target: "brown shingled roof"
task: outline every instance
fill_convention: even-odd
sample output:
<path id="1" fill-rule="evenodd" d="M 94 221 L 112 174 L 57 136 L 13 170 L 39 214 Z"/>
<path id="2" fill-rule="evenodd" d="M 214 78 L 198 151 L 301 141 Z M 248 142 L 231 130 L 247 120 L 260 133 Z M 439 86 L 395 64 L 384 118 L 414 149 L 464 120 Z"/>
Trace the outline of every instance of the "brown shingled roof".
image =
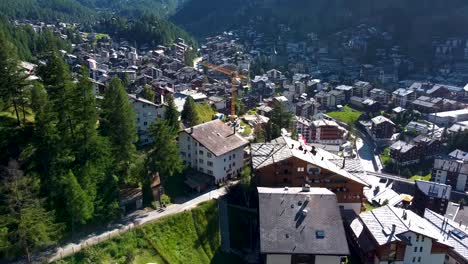
<path id="1" fill-rule="evenodd" d="M 220 156 L 231 151 L 247 145 L 248 141 L 238 134 L 234 132 L 233 128 L 230 127 L 220 120 L 214 120 L 209 122 L 192 127 L 184 130 L 185 133 L 187 133 L 216 156 Z"/>

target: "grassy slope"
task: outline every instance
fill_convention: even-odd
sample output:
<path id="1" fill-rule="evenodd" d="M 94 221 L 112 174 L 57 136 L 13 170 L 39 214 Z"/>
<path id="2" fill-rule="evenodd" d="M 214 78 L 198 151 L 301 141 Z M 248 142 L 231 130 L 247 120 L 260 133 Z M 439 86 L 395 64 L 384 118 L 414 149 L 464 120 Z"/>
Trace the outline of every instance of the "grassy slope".
<path id="1" fill-rule="evenodd" d="M 326 113 L 331 117 L 340 120 L 344 122 L 349 125 L 354 125 L 358 120 L 362 113 L 348 106 L 344 106 L 342 110 L 343 111 L 338 111 Z"/>
<path id="2" fill-rule="evenodd" d="M 416 175 L 415 175 L 409 178 L 412 180 L 417 180 L 430 181 L 432 174 L 430 173 L 424 176 Z"/>
<path id="3" fill-rule="evenodd" d="M 213 115 L 217 113 L 211 106 L 205 103 L 201 104 L 196 104 L 196 110 L 202 122 L 208 122 L 212 120 L 213 119 Z"/>
<path id="4" fill-rule="evenodd" d="M 218 225 L 218 218 L 217 203 L 214 201 L 210 201 L 199 206 L 193 210 L 181 213 L 164 218 L 154 223 L 127 233 L 122 236 L 87 249 L 59 263 L 133 263 L 137 264 L 150 262 L 166 264 L 178 264 L 189 263 L 193 264 L 218 263 L 243 263 L 238 258 L 220 253 L 220 237 Z"/>

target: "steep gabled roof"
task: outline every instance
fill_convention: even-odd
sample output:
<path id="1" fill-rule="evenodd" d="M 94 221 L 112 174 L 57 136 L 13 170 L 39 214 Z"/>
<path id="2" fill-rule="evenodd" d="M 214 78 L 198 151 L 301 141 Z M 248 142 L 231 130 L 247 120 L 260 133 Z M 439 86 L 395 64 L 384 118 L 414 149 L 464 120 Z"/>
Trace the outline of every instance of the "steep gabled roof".
<path id="1" fill-rule="evenodd" d="M 340 159 L 338 156 L 319 148 L 315 148 L 315 154 L 312 153 L 312 147 L 303 144 L 288 137 L 284 136 L 267 143 L 259 143 L 251 145 L 252 159 L 254 169 L 259 169 L 278 162 L 284 161 L 292 157 L 300 159 L 308 163 L 336 174 L 363 185 L 366 186 L 369 184 L 345 170 L 339 167 L 331 160 Z"/>
<path id="2" fill-rule="evenodd" d="M 402 235 L 408 232 L 416 233 L 433 239 L 442 244 L 448 245 L 434 227 L 425 219 L 411 211 L 386 205 L 368 212 L 362 213 L 351 224 L 351 228 L 355 235 L 359 235 L 361 232 L 361 225 L 366 227 L 369 232 L 369 234 L 378 245 L 383 245 L 395 241 L 405 241 L 405 239 Z"/>

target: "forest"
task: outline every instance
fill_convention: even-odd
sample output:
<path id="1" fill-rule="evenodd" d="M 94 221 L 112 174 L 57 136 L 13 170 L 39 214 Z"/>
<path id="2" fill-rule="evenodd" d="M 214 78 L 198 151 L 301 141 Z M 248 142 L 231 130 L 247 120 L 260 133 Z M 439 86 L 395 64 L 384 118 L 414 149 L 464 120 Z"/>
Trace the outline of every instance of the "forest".
<path id="1" fill-rule="evenodd" d="M 151 130 L 155 145 L 142 152 L 136 149 L 137 136 L 135 115 L 121 80 L 112 79 L 102 100 L 96 101 L 89 75 L 86 68 L 79 74 L 72 74 L 57 50 L 70 48 L 70 43 L 60 39 L 51 32 L 45 31 L 37 33 L 27 26 L 13 27 L 4 20 L 0 26 L 0 115 L 0 259 L 14 259 L 20 256 L 32 257 L 35 252 L 55 244 L 63 239 L 71 238 L 83 230 L 100 226 L 120 217 L 119 192 L 121 186 L 143 187 L 145 205 L 151 205 L 154 198 L 151 194 L 150 181 L 155 174 L 160 175 L 161 181 L 182 171 L 184 167 L 178 153 L 175 129 L 179 128 L 178 113 L 173 103 L 168 105 L 166 121 L 155 122 Z M 37 74 L 40 80 L 30 80 L 21 65 L 21 60 L 38 61 Z"/>

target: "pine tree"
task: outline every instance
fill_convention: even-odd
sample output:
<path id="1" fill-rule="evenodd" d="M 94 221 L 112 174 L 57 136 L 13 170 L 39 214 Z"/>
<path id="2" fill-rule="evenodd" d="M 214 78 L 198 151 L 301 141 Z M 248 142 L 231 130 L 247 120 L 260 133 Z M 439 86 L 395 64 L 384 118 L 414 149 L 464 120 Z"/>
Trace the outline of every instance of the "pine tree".
<path id="1" fill-rule="evenodd" d="M 267 124 L 265 131 L 266 139 L 269 141 L 278 137 L 281 136 L 281 129 L 286 128 L 284 129 L 289 129 L 288 130 L 292 128 L 292 114 L 284 108 L 285 107 L 280 104 L 276 104 L 278 105 L 275 105 L 272 111 L 272 115 L 268 123 Z"/>
<path id="2" fill-rule="evenodd" d="M 0 34 L 0 96 L 7 109 L 9 108 L 13 108 L 17 121 L 17 125 L 20 126 L 21 122 L 20 112 L 22 111 L 23 118 L 23 122 L 25 122 L 26 113 L 25 112 L 26 97 L 25 93 L 26 81 L 26 76 L 20 71 L 16 51 L 13 45 L 7 40 L 3 34 Z"/>
<path id="3" fill-rule="evenodd" d="M 174 101 L 174 97 L 170 94 L 166 95 L 165 100 L 167 104 L 167 109 L 165 113 L 165 119 L 167 122 L 169 126 L 173 128 L 174 133 L 178 132 L 180 128 L 180 124 L 179 119 L 180 115 L 178 111 Z"/>
<path id="4" fill-rule="evenodd" d="M 51 53 L 46 57 L 47 63 L 38 68 L 38 72 L 42 79 L 48 94 L 48 97 L 52 105 L 52 111 L 57 113 L 57 130 L 60 132 L 63 145 L 67 145 L 70 141 L 70 137 L 74 138 L 74 132 L 71 117 L 70 96 L 70 91 L 73 87 L 71 76 L 69 69 L 61 57 L 55 53 Z"/>
<path id="5" fill-rule="evenodd" d="M 148 152 L 147 159 L 145 163 L 146 167 L 146 171 L 143 176 L 143 186 L 145 189 L 145 193 L 148 194 L 150 189 L 151 179 L 153 175 L 159 174 L 162 183 L 168 178 L 183 171 L 184 167 L 183 161 L 180 156 L 179 149 L 176 140 L 176 135 L 170 125 L 165 121 L 160 120 L 152 124 L 150 128 L 150 132 L 154 141 L 152 149 Z M 151 204 L 152 200 L 151 196 L 144 195 L 145 204 Z"/>
<path id="6" fill-rule="evenodd" d="M 120 178 L 121 183 L 128 172 L 131 163 L 134 158 L 136 148 L 134 144 L 137 140 L 137 134 L 135 113 L 131 105 L 128 100 L 128 96 L 120 80 L 116 78 L 112 80 L 105 94 L 102 106 L 101 130 L 103 135 L 108 137 L 111 144 L 111 148 L 116 164 L 117 171 L 124 174 Z"/>
<path id="7" fill-rule="evenodd" d="M 155 92 L 151 89 L 151 86 L 148 85 L 144 86 L 143 95 L 143 96 L 145 99 L 150 101 L 153 102 L 155 101 L 155 96 L 156 96 Z"/>
<path id="8" fill-rule="evenodd" d="M 49 175 L 50 163 L 56 152 L 56 144 L 59 140 L 59 136 L 55 124 L 57 121 L 56 114 L 52 112 L 52 106 L 48 98 L 47 92 L 41 84 L 36 84 L 32 90 L 32 101 L 31 106 L 35 116 L 34 137 L 33 141 L 36 149 L 35 157 L 38 164 L 38 171 L 45 176 Z"/>
<path id="9" fill-rule="evenodd" d="M 0 168 L 0 174 L 2 178 L 0 189 L 3 197 L 1 204 L 2 217 L 0 223 L 1 230 L 0 234 L 3 238 L 0 240 L 4 247 L 0 248 L 0 252 L 6 255 L 17 250 L 21 251 L 27 256 L 29 263 L 31 260 L 31 256 L 33 252 L 56 243 L 61 235 L 63 229 L 61 224 L 56 224 L 54 213 L 45 210 L 42 199 L 38 196 L 40 183 L 38 179 L 34 177 L 24 175 L 17 161 L 10 161 L 7 168 Z"/>
<path id="10" fill-rule="evenodd" d="M 65 202 L 66 206 L 66 210 L 68 211 L 70 218 L 69 220 L 71 228 L 72 234 L 75 232 L 77 226 L 85 223 L 92 218 L 94 210 L 93 202 L 91 200 L 85 190 L 81 187 L 72 171 L 69 171 L 63 178 L 62 183 L 64 192 L 67 193 Z"/>
<path id="11" fill-rule="evenodd" d="M 198 115 L 195 102 L 191 96 L 188 96 L 184 104 L 182 114 L 181 112 L 181 117 L 185 124 L 190 127 L 193 126 L 197 125 L 201 123 L 200 117 Z"/>

